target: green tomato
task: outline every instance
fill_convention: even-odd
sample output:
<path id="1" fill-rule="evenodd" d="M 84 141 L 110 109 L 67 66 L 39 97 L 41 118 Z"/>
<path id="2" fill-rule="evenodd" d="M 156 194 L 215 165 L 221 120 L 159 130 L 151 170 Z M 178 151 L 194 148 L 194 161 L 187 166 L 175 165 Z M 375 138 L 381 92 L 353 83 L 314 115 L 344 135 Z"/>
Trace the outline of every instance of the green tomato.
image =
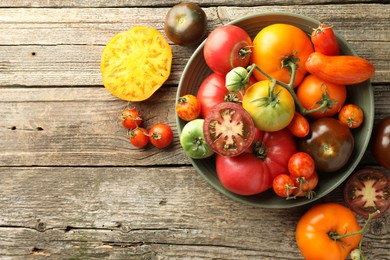
<path id="1" fill-rule="evenodd" d="M 279 85 L 273 84 L 273 82 L 268 80 L 263 80 L 256 83 L 249 87 L 245 93 L 242 102 L 243 107 L 251 116 L 257 129 L 269 132 L 277 131 L 287 127 L 294 117 L 295 109 L 295 103 L 293 97 L 287 89 Z"/>
<path id="2" fill-rule="evenodd" d="M 204 139 L 203 129 L 204 119 L 197 119 L 190 121 L 183 127 L 182 132 L 180 136 L 180 142 L 186 154 L 190 157 L 196 159 L 201 159 L 206 158 L 212 156 L 214 152 Z"/>

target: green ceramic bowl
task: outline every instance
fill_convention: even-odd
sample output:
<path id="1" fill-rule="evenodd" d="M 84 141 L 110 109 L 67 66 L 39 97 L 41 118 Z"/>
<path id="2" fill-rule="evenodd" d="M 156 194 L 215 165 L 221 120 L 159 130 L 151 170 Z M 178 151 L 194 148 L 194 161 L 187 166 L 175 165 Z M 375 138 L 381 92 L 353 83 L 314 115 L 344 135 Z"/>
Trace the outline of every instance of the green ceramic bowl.
<path id="1" fill-rule="evenodd" d="M 315 190 L 317 195 L 312 201 L 305 198 L 299 198 L 295 200 L 286 200 L 274 194 L 272 189 L 256 195 L 250 196 L 242 196 L 229 192 L 221 185 L 216 174 L 214 157 L 200 160 L 189 159 L 196 170 L 210 185 L 226 196 L 237 201 L 251 205 L 266 208 L 290 208 L 310 203 L 325 196 L 343 183 L 358 165 L 367 148 L 373 127 L 374 113 L 374 104 L 373 89 L 369 80 L 361 84 L 347 87 L 348 95 L 347 102 L 353 103 L 358 105 L 363 109 L 365 116 L 365 122 L 358 129 L 354 129 L 353 133 L 355 140 L 355 146 L 354 151 L 348 163 L 343 169 L 331 174 L 320 174 L 319 183 Z M 284 23 L 293 25 L 299 27 L 308 34 L 321 23 L 316 20 L 305 16 L 289 13 L 261 13 L 248 16 L 235 20 L 230 23 L 239 26 L 248 32 L 252 39 L 263 28 L 271 24 L 278 23 Z M 211 72 L 205 62 L 203 55 L 204 41 L 196 50 L 187 64 L 181 77 L 177 93 L 177 97 L 190 93 L 196 95 L 199 87 L 202 82 Z M 341 50 L 342 54 L 347 55 L 357 55 L 349 44 L 335 31 Z M 177 117 L 176 119 L 179 133 L 180 134 L 186 122 Z"/>

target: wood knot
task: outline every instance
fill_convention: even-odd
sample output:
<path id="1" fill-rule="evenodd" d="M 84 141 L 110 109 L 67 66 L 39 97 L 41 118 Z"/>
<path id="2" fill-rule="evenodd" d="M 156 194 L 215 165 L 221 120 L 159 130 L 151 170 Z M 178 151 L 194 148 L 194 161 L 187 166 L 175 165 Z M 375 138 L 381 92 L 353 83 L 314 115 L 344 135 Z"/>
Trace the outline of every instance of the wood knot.
<path id="1" fill-rule="evenodd" d="M 46 229 L 46 223 L 42 222 L 39 220 L 38 221 L 35 226 L 36 230 L 40 232 L 44 232 Z"/>

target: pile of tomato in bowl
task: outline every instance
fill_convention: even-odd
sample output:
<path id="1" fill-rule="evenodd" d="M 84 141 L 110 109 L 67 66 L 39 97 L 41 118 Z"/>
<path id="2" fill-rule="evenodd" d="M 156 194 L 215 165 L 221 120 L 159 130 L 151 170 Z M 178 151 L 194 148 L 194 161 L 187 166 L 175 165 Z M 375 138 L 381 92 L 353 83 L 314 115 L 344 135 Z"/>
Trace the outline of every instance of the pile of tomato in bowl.
<path id="1" fill-rule="evenodd" d="M 341 184 L 357 167 L 368 145 L 373 125 L 374 101 L 372 87 L 369 80 L 374 71 L 372 64 L 358 56 L 343 38 L 330 28 L 323 27 L 319 21 L 305 16 L 287 13 L 262 13 L 244 17 L 215 29 L 196 50 L 185 67 L 177 93 L 177 99 L 186 95 L 196 96 L 201 106 L 200 117 L 190 121 L 177 117 L 177 123 L 182 145 L 195 169 L 209 184 L 228 197 L 247 204 L 267 208 L 287 208 L 302 205 L 323 197 Z M 319 35 L 312 39 L 313 28 L 332 33 L 334 42 L 326 48 Z M 351 119 L 350 112 L 361 116 L 361 121 Z M 348 59 L 352 59 L 355 69 L 351 70 Z"/>

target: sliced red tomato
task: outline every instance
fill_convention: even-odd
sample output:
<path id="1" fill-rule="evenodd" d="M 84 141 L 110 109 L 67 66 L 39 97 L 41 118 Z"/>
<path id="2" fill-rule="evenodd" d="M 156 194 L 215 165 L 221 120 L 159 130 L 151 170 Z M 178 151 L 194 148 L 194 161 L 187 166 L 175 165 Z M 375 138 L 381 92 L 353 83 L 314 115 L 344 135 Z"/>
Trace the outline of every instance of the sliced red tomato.
<path id="1" fill-rule="evenodd" d="M 225 156 L 235 156 L 245 151 L 252 143 L 255 137 L 255 127 L 252 119 L 248 113 L 243 109 L 241 105 L 229 102 L 225 102 L 215 106 L 205 118 L 203 128 L 205 140 L 208 144 L 215 152 Z"/>

